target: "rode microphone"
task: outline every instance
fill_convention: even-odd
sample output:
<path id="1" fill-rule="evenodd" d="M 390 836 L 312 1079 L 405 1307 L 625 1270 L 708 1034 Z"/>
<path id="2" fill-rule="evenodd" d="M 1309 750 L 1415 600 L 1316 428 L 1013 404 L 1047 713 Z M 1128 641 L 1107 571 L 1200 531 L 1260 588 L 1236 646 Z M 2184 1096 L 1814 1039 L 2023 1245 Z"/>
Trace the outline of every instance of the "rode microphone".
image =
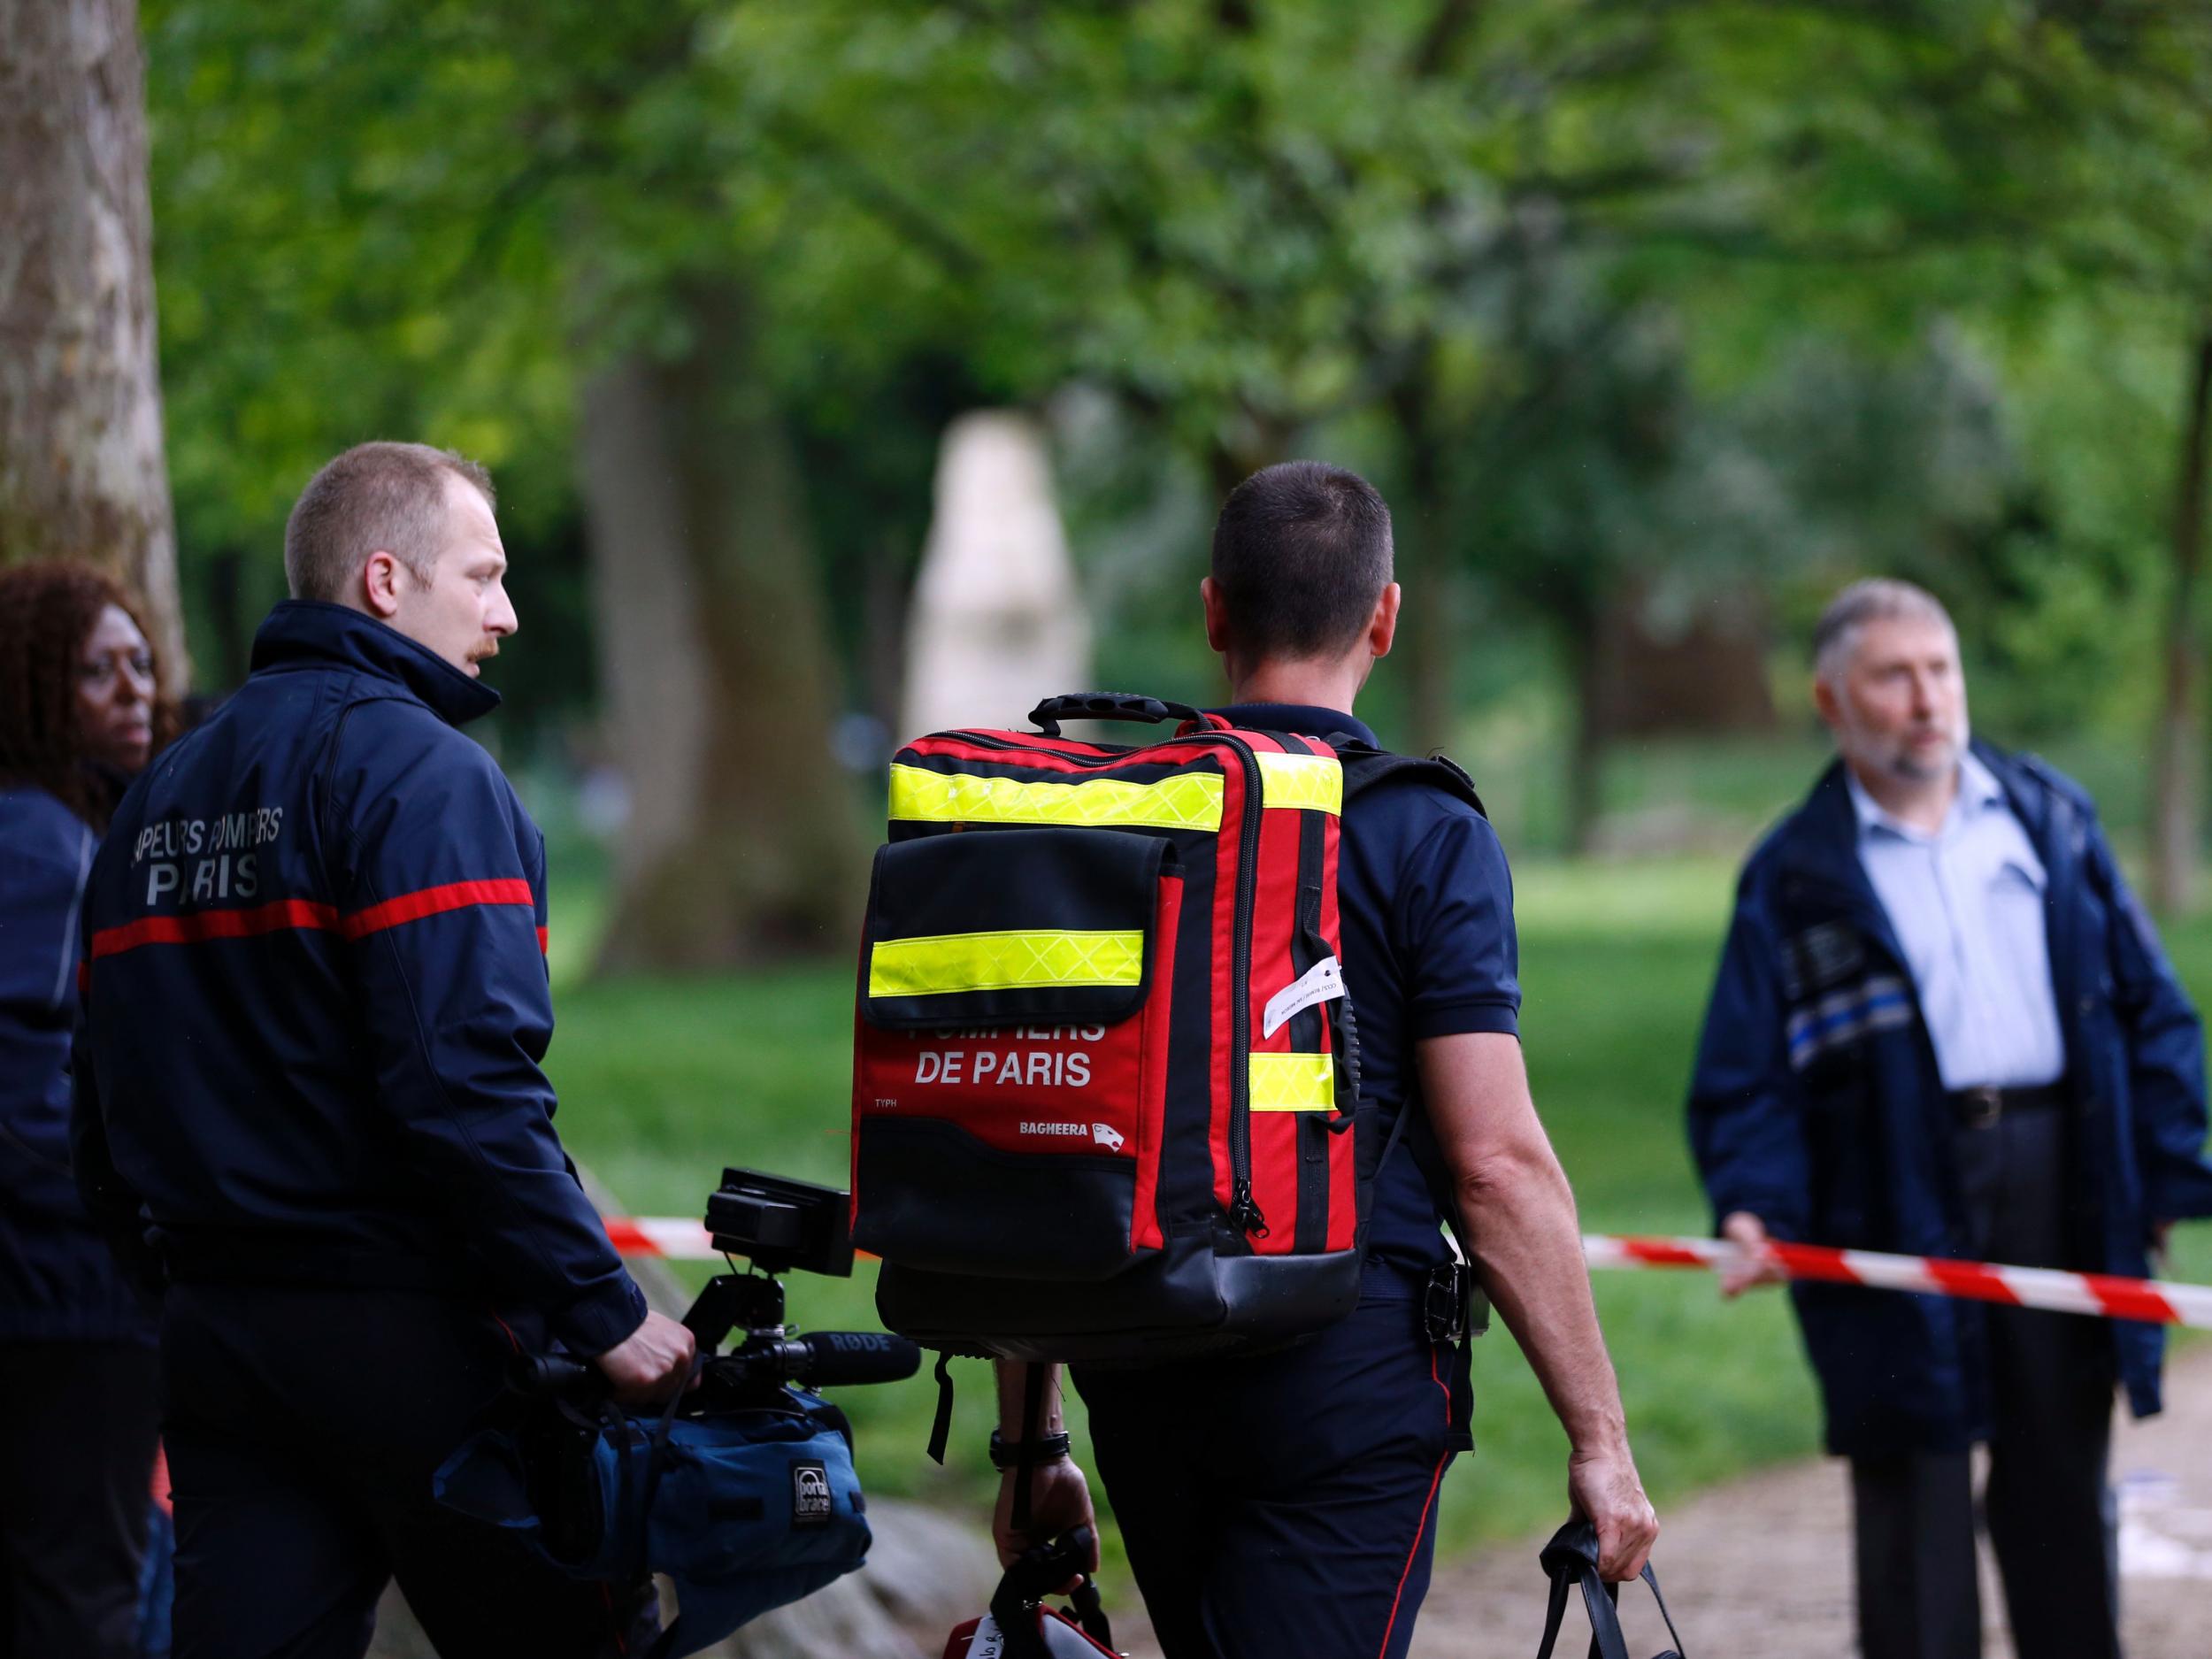
<path id="1" fill-rule="evenodd" d="M 830 1331 L 750 1340 L 733 1353 L 704 1361 L 702 1381 L 753 1387 L 791 1382 L 805 1387 L 838 1387 L 893 1382 L 913 1377 L 921 1366 L 921 1348 L 911 1340 L 879 1332 Z M 535 1356 L 519 1359 L 511 1369 L 517 1385 L 527 1392 L 580 1398 L 599 1397 L 606 1392 L 605 1378 L 595 1367 L 561 1356 Z"/>
<path id="2" fill-rule="evenodd" d="M 913 1377 L 921 1366 L 921 1348 L 913 1340 L 879 1332 L 826 1331 L 777 1339 L 744 1347 L 733 1358 L 772 1375 L 806 1386 L 829 1387 L 893 1382 Z"/>

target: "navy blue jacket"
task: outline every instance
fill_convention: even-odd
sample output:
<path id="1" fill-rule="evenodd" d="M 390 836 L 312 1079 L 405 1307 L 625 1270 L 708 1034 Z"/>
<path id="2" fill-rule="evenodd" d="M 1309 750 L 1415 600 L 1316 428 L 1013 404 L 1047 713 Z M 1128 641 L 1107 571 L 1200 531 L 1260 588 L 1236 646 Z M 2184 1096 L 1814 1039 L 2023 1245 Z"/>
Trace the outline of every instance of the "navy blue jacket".
<path id="1" fill-rule="evenodd" d="M 537 1310 L 574 1350 L 603 1352 L 639 1325 L 645 1303 L 609 1244 L 553 1130 L 554 1094 L 539 1068 L 553 1025 L 543 952 L 543 841 L 488 754 L 455 728 L 496 705 L 496 694 L 379 621 L 336 605 L 286 602 L 257 633 L 251 676 L 209 721 L 155 760 L 126 795 L 94 865 L 83 913 L 88 992 L 73 1125 L 78 1178 L 95 1212 L 125 1227 L 139 1217 L 173 1279 L 442 1288 Z"/>
<path id="2" fill-rule="evenodd" d="M 1747 1210 L 1784 1240 L 1932 1256 L 1968 1254 L 1943 1087 L 1903 952 L 1857 857 L 1857 824 L 1839 761 L 1755 852 L 1745 870 L 1692 1084 L 1689 1133 L 1717 1219 Z M 2084 791 L 2039 761 L 1977 745 L 2046 864 L 2047 932 L 2074 1111 L 2075 1230 L 2082 1270 L 2143 1276 L 2154 1223 L 2212 1214 L 2212 1171 L 2201 1156 L 2207 1126 L 2201 1025 L 2115 861 Z M 1829 1448 L 1848 1455 L 1959 1448 L 1987 1435 L 1989 1416 L 1980 1306 L 1975 1302 L 1832 1285 L 1796 1284 L 1792 1292 L 1824 1396 Z M 2139 1323 L 2111 1323 L 2118 1374 L 2139 1416 L 2158 1410 L 2163 1330 Z"/>
<path id="3" fill-rule="evenodd" d="M 0 1340 L 150 1340 L 151 1331 L 136 1295 L 79 1198 L 69 1166 L 69 1052 L 75 1010 L 76 912 L 97 841 L 91 830 L 56 797 L 28 787 L 0 789 Z"/>

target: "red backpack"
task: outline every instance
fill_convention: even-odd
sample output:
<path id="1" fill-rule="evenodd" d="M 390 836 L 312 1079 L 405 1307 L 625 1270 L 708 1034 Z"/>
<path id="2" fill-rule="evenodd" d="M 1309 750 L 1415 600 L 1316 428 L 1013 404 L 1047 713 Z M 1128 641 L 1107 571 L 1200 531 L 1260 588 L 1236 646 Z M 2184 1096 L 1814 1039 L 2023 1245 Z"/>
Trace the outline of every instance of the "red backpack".
<path id="1" fill-rule="evenodd" d="M 875 859 L 860 968 L 853 1107 L 853 1242 L 882 1258 L 877 1305 L 887 1327 L 941 1350 L 1020 1359 L 1125 1362 L 1282 1342 L 1343 1317 L 1358 1301 L 1368 1187 L 1383 1155 L 1363 1159 L 1356 1025 L 1341 974 L 1336 887 L 1340 817 L 1347 795 L 1409 767 L 1473 800 L 1456 767 L 1386 754 L 1352 741 L 1242 730 L 1187 706 L 1122 695 L 1050 698 L 1032 714 L 1037 733 L 954 731 L 917 740 L 890 764 L 890 840 Z M 1058 719 L 1180 720 L 1176 734 L 1139 748 L 1063 739 Z"/>

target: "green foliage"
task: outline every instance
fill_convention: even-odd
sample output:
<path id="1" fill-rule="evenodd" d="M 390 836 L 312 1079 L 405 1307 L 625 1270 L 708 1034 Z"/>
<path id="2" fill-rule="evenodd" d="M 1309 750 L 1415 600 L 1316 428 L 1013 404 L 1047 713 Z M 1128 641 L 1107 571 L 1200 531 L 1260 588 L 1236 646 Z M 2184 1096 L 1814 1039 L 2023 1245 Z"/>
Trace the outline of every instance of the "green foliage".
<path id="1" fill-rule="evenodd" d="M 1207 502 L 1245 467 L 1301 448 L 1352 458 L 1400 502 L 1402 551 L 1430 600 L 1510 657 L 1532 618 L 1571 662 L 1603 603 L 1632 588 L 1679 606 L 1758 582 L 1794 624 L 1839 577 L 1879 565 L 1926 578 L 1961 611 L 1985 713 L 2021 733 L 2145 718 L 2163 571 L 2181 343 L 2212 293 L 2212 40 L 2202 5 L 2024 6 L 2008 0 L 1704 0 L 1632 9 L 1599 0 L 1376 0 L 1352 27 L 1323 0 L 1035 6 L 1025 0 L 465 4 L 458 0 L 147 0 L 157 247 L 173 468 L 192 608 L 226 643 L 270 596 L 282 511 L 313 465 L 355 438 L 411 433 L 470 449 L 500 470 L 511 537 L 540 571 L 557 672 L 515 682 L 524 721 L 588 697 L 572 432 L 579 386 L 616 351 L 680 352 L 703 286 L 744 294 L 764 318 L 761 378 L 796 441 L 849 700 L 886 712 L 937 438 L 947 415 L 978 402 L 1094 403 L 1118 435 L 1104 470 L 1071 456 L 1070 510 L 1103 615 L 1108 677 L 1185 690 L 1212 683 L 1188 602 Z M 1476 649 L 1420 670 L 1463 701 L 1509 694 Z"/>

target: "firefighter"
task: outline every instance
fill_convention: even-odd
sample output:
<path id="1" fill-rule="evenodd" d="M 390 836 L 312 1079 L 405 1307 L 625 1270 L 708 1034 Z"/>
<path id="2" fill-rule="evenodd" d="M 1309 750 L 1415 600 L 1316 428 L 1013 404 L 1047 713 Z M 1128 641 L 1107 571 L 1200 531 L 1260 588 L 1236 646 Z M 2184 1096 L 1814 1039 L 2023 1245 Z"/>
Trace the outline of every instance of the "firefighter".
<path id="1" fill-rule="evenodd" d="M 647 1306 L 611 1248 L 552 1127 L 554 1096 L 539 1068 L 550 1034 L 543 841 L 492 758 L 458 729 L 498 703 L 479 672 L 517 628 L 488 475 L 456 454 L 381 442 L 341 454 L 311 480 L 288 519 L 284 556 L 291 592 L 257 631 L 250 678 L 207 722 L 158 758 L 124 799 L 91 873 L 83 921 L 88 986 L 73 1127 L 80 1185 L 96 1214 L 125 1236 L 142 1231 L 166 1278 L 161 1337 L 178 1543 L 174 1636 L 178 1659 L 362 1655 L 381 1589 L 395 1576 L 431 1640 L 445 1654 L 612 1654 L 653 1620 L 647 1593 L 561 1579 L 498 1533 L 438 1509 L 430 1494 L 434 1469 L 496 1405 L 510 1355 L 556 1342 L 595 1360 L 623 1399 L 665 1398 L 690 1371 L 691 1334 Z"/>
<path id="2" fill-rule="evenodd" d="M 1448 1340 L 1456 1312 L 1431 1294 L 1454 1259 L 1443 1226 L 1455 1210 L 1484 1287 L 1527 1354 L 1569 1438 L 1568 1489 L 1575 1509 L 1596 1525 L 1607 1578 L 1640 1572 L 1658 1530 L 1631 1455 L 1617 1386 L 1594 1312 L 1572 1196 L 1531 1102 L 1517 1034 L 1519 993 L 1509 874 L 1496 835 L 1471 803 L 1409 778 L 1364 792 L 1343 810 L 1339 875 L 1344 979 L 1358 1015 L 1363 1092 L 1378 1116 L 1370 1156 L 1386 1143 L 1399 1114 L 1417 1114 L 1408 1148 L 1376 1171 L 1361 1300 L 1352 1315 L 1308 1341 L 1268 1354 L 1133 1370 L 1078 1369 L 1099 1467 L 1164 1652 L 1172 1659 L 1295 1654 L 1305 1659 L 1402 1659 L 1430 1575 L 1440 1481 L 1455 1454 L 1470 1447 L 1468 1349 Z M 1299 461 L 1268 468 L 1241 483 L 1222 508 L 1202 594 L 1209 640 L 1223 658 L 1234 703 L 1217 711 L 1244 728 L 1376 741 L 1351 711 L 1356 695 L 1393 642 L 1400 610 L 1387 506 L 1369 483 L 1344 469 Z M 1030 1528 L 1011 1526 L 1029 1382 L 1025 1365 L 1002 1363 L 996 1459 L 1009 1471 L 995 1524 L 1002 1559 L 1090 1519 L 1087 1479 L 1068 1456 L 1054 1377 L 1033 1436 Z"/>

